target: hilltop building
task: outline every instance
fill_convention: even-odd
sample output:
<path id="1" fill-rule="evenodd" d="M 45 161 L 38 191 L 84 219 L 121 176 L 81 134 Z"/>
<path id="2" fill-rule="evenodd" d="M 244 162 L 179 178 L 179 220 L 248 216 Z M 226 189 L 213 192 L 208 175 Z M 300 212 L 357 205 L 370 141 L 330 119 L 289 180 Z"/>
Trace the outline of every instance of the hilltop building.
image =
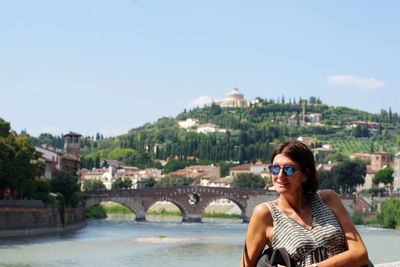
<path id="1" fill-rule="evenodd" d="M 239 92 L 238 88 L 233 88 L 232 91 L 227 94 L 226 97 L 225 101 L 223 101 L 217 102 L 217 106 L 218 105 L 221 107 L 232 108 L 243 107 L 247 107 L 249 106 L 249 102 L 245 100 L 244 96 L 243 94 Z"/>

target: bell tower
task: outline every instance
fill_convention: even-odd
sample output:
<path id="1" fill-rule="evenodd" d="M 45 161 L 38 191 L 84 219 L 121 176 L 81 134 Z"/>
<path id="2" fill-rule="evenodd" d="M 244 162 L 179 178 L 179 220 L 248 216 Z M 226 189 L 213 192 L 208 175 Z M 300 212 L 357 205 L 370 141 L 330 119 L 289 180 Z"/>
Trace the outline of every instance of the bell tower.
<path id="1" fill-rule="evenodd" d="M 80 141 L 81 135 L 73 132 L 70 132 L 64 136 L 64 153 L 65 153 L 70 157 L 74 157 L 74 158 L 79 160 L 80 158 Z"/>

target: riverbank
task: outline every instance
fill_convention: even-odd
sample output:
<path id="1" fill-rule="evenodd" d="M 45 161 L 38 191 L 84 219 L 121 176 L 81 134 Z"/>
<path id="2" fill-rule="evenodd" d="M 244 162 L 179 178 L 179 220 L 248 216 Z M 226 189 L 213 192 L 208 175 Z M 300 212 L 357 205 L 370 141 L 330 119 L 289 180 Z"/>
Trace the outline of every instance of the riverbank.
<path id="1" fill-rule="evenodd" d="M 83 207 L 73 208 L 67 208 L 65 212 L 65 219 L 64 223 L 62 222 L 59 210 L 56 204 L 47 204 L 37 200 L 0 200 L 0 238 L 7 238 L 12 237 L 27 236 L 65 232 L 82 228 L 86 225 Z"/>

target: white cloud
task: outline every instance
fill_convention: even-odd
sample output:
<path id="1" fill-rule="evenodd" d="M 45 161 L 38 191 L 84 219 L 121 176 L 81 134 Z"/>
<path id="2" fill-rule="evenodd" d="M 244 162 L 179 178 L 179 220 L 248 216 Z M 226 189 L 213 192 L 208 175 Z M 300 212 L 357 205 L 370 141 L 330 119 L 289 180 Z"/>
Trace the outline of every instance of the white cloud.
<path id="1" fill-rule="evenodd" d="M 191 102 L 186 105 L 186 109 L 192 109 L 198 107 L 203 107 L 209 105 L 210 105 L 214 102 L 212 98 L 208 96 L 201 96 L 195 100 Z"/>
<path id="2" fill-rule="evenodd" d="M 351 87 L 368 90 L 373 90 L 385 87 L 386 83 L 382 81 L 371 78 L 362 79 L 351 75 L 332 75 L 327 77 L 327 83 L 331 85 L 333 85 L 345 87 Z"/>

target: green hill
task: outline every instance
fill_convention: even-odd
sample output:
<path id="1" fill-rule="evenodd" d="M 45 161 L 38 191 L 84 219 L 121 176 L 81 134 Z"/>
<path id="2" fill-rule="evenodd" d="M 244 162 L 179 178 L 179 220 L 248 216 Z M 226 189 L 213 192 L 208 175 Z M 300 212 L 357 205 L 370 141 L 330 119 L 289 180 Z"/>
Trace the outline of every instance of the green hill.
<path id="1" fill-rule="evenodd" d="M 293 139 L 299 136 L 313 137 L 313 146 L 317 147 L 323 144 L 329 144 L 333 146 L 333 152 L 327 158 L 317 158 L 320 163 L 341 158 L 355 152 L 371 153 L 378 151 L 388 151 L 392 156 L 400 150 L 400 119 L 397 113 L 383 110 L 379 115 L 345 107 L 334 107 L 322 104 L 320 100 L 311 96 L 304 106 L 306 116 L 315 113 L 321 114 L 321 124 L 312 124 L 307 116 L 305 120 L 306 126 L 290 126 L 289 118 L 292 123 L 302 121 L 303 105 L 298 103 L 277 103 L 272 100 L 257 98 L 258 103 L 246 108 L 222 108 L 215 104 L 202 108 L 198 108 L 180 113 L 174 118 L 160 118 L 156 123 L 148 123 L 137 129 L 130 130 L 127 134 L 119 136 L 91 142 L 89 138 L 82 138 L 82 167 L 89 168 L 96 166 L 101 168 L 100 163 L 105 159 L 124 161 L 127 165 L 136 166 L 141 168 L 150 167 L 162 168 L 159 161 L 174 158 L 188 161 L 187 164 L 193 164 L 192 159 L 198 158 L 202 164 L 213 163 L 225 164 L 226 161 L 241 162 L 254 162 L 258 160 L 267 162 L 272 149 L 276 144 L 288 139 Z M 188 118 L 197 119 L 200 124 L 211 123 L 228 130 L 224 133 L 197 133 L 194 129 L 190 130 L 180 129 L 177 122 Z M 347 124 L 353 121 L 362 121 L 376 123 L 372 129 L 363 124 L 350 128 Z M 167 166 L 163 168 L 172 170 L 180 166 Z"/>

